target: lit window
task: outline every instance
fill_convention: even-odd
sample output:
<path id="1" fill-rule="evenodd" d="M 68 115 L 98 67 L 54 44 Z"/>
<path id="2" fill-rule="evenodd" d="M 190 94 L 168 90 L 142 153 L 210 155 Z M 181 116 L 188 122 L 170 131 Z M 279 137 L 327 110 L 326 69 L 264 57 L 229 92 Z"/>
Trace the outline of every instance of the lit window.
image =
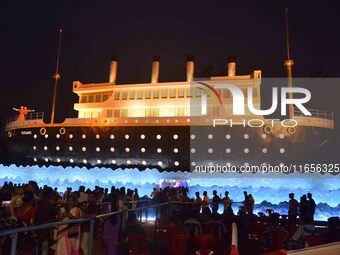
<path id="1" fill-rule="evenodd" d="M 45 134 L 45 138 L 47 139 L 48 138 L 48 134 Z"/>
<path id="2" fill-rule="evenodd" d="M 130 152 L 130 148 L 126 147 L 128 148 L 125 148 L 125 152 Z"/>
<path id="3" fill-rule="evenodd" d="M 120 100 L 119 99 L 120 92 L 119 91 L 115 91 L 114 95 L 114 99 L 116 100 Z"/>
<path id="4" fill-rule="evenodd" d="M 156 137 L 159 141 L 161 139 L 161 135 L 158 134 Z"/>
<path id="5" fill-rule="evenodd" d="M 45 158 L 45 162 L 48 162 L 48 158 Z"/>
<path id="6" fill-rule="evenodd" d="M 44 147 L 45 152 L 48 148 L 47 146 L 44 146 Z"/>
<path id="7" fill-rule="evenodd" d="M 137 99 L 143 99 L 143 92 L 144 91 L 141 90 L 137 91 Z"/>
<path id="8" fill-rule="evenodd" d="M 228 135 L 227 133 L 226 138 L 228 141 L 231 137 L 231 135 L 229 134 Z"/>
<path id="9" fill-rule="evenodd" d="M 125 139 L 129 139 L 129 135 L 127 133 L 125 136 Z"/>
<path id="10" fill-rule="evenodd" d="M 110 150 L 112 152 L 116 151 L 115 150 L 114 147 L 111 147 Z"/>
<path id="11" fill-rule="evenodd" d="M 167 98 L 168 90 L 166 89 L 162 89 L 161 92 L 161 97 L 163 98 Z"/>
<path id="12" fill-rule="evenodd" d="M 213 139 L 213 135 L 211 134 L 209 134 L 208 137 L 208 139 L 211 139 L 209 140 Z"/>
<path id="13" fill-rule="evenodd" d="M 157 148 L 157 153 L 161 153 L 162 151 L 162 149 L 161 148 Z"/>
<path id="14" fill-rule="evenodd" d="M 281 134 L 279 135 L 280 139 L 284 139 L 285 135 L 283 134 Z"/>
<path id="15" fill-rule="evenodd" d="M 191 153 L 195 153 L 196 152 L 195 148 L 191 148 Z"/>
<path id="16" fill-rule="evenodd" d="M 128 92 L 125 91 L 121 92 L 121 98 L 122 100 L 126 100 L 127 98 L 127 93 Z"/>
<path id="17" fill-rule="evenodd" d="M 268 149 L 267 148 L 263 148 L 262 150 L 262 154 L 263 152 L 264 154 L 268 152 Z"/>
<path id="18" fill-rule="evenodd" d="M 140 138 L 143 139 L 145 139 L 145 135 L 143 134 L 141 134 Z"/>
<path id="19" fill-rule="evenodd" d="M 249 153 L 249 148 L 245 148 L 244 151 L 244 153 L 247 153 L 245 154 Z"/>
<path id="20" fill-rule="evenodd" d="M 114 135 L 112 133 L 110 136 L 111 141 L 112 140 L 114 139 Z"/>
<path id="21" fill-rule="evenodd" d="M 179 149 L 178 151 L 178 148 L 174 148 L 173 152 L 174 150 L 174 153 L 178 153 Z"/>
<path id="22" fill-rule="evenodd" d="M 193 140 L 197 137 L 193 134 L 190 136 L 191 140 Z"/>
<path id="23" fill-rule="evenodd" d="M 226 150 L 226 154 L 227 152 L 229 154 L 231 151 L 230 147 L 229 149 L 228 147 Z"/>
<path id="24" fill-rule="evenodd" d="M 158 165 L 161 166 L 163 165 L 162 161 L 158 161 Z"/>
<path id="25" fill-rule="evenodd" d="M 100 152 L 100 148 L 98 147 L 96 147 L 96 151 L 99 152 Z"/>
<path id="26" fill-rule="evenodd" d="M 192 167 L 193 166 L 196 166 L 196 162 L 191 162 Z"/>
<path id="27" fill-rule="evenodd" d="M 84 164 L 87 164 L 87 160 L 85 158 L 83 161 Z"/>
<path id="28" fill-rule="evenodd" d="M 69 137 L 71 140 L 73 138 L 73 134 L 70 134 Z"/>
<path id="29" fill-rule="evenodd" d="M 99 139 L 100 137 L 100 135 L 98 134 L 96 134 L 96 139 Z"/>
<path id="30" fill-rule="evenodd" d="M 56 134 L 56 138 L 59 139 L 60 138 L 60 134 Z"/>
<path id="31" fill-rule="evenodd" d="M 135 91 L 130 91 L 129 95 L 129 99 L 132 100 L 136 99 L 135 98 Z"/>
<path id="32" fill-rule="evenodd" d="M 178 91 L 178 97 L 180 98 L 184 98 L 184 88 L 179 88 Z"/>
<path id="33" fill-rule="evenodd" d="M 101 164 L 101 160 L 99 158 L 97 161 L 97 164 Z"/>
<path id="34" fill-rule="evenodd" d="M 265 139 L 267 138 L 267 134 L 262 134 L 262 138 Z"/>
<path id="35" fill-rule="evenodd" d="M 179 166 L 179 162 L 177 161 L 175 161 L 174 164 L 175 166 Z"/>
<path id="36" fill-rule="evenodd" d="M 142 161 L 142 165 L 146 165 L 147 162 L 144 160 Z"/>
<path id="37" fill-rule="evenodd" d="M 128 160 L 126 162 L 128 165 L 132 163 L 130 162 L 132 161 Z"/>
<path id="38" fill-rule="evenodd" d="M 158 99 L 159 97 L 159 90 L 158 89 L 154 89 L 153 92 L 153 97 L 154 99 Z"/>
<path id="39" fill-rule="evenodd" d="M 86 139 L 86 134 L 83 134 L 82 137 L 82 139 Z"/>
<path id="40" fill-rule="evenodd" d="M 58 146 L 56 146 L 56 150 L 59 151 L 60 149 L 60 147 Z"/>
<path id="41" fill-rule="evenodd" d="M 37 158 L 33 158 L 34 162 L 37 162 Z"/>
<path id="42" fill-rule="evenodd" d="M 69 151 L 73 151 L 73 147 L 71 145 L 69 148 Z"/>
<path id="43" fill-rule="evenodd" d="M 244 134 L 244 139 L 249 139 L 249 134 Z"/>
<path id="44" fill-rule="evenodd" d="M 150 99 L 151 97 L 151 90 L 147 89 L 146 91 L 145 89 L 145 99 Z"/>
<path id="45" fill-rule="evenodd" d="M 85 152 L 86 151 L 86 147 L 82 147 L 82 151 Z"/>
<path id="46" fill-rule="evenodd" d="M 208 151 L 208 153 L 211 153 L 209 154 L 213 153 L 213 149 L 211 148 L 209 148 Z"/>
<path id="47" fill-rule="evenodd" d="M 38 148 L 35 146 L 33 146 L 33 150 L 36 150 Z"/>
<path id="48" fill-rule="evenodd" d="M 35 138 L 33 139 L 37 139 L 37 135 L 35 133 L 33 137 Z"/>
<path id="49" fill-rule="evenodd" d="M 280 153 L 283 153 L 281 154 L 285 153 L 285 149 L 284 148 L 280 148 Z"/>
<path id="50" fill-rule="evenodd" d="M 141 148 L 141 152 L 145 153 L 144 152 L 147 150 L 145 148 Z"/>
<path id="51" fill-rule="evenodd" d="M 116 164 L 116 160 L 112 160 L 111 162 L 112 164 Z"/>
<path id="52" fill-rule="evenodd" d="M 59 159 L 58 157 L 56 161 L 59 163 L 60 163 L 61 159 L 60 161 L 60 157 Z"/>
<path id="53" fill-rule="evenodd" d="M 173 137 L 173 139 L 177 140 L 178 139 L 178 135 L 176 134 L 174 134 Z"/>
<path id="54" fill-rule="evenodd" d="M 169 97 L 171 98 L 175 98 L 176 96 L 176 90 L 174 89 L 170 89 L 169 92 Z"/>

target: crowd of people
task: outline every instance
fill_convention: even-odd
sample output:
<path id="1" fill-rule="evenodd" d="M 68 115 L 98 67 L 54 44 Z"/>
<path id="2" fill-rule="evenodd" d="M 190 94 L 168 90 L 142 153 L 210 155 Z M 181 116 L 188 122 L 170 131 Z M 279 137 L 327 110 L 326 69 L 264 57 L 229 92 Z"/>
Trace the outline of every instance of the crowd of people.
<path id="1" fill-rule="evenodd" d="M 299 203 L 294 197 L 293 193 L 289 194 L 289 206 L 288 215 L 281 215 L 268 209 L 268 216 L 263 213 L 258 216 L 254 215 L 255 200 L 251 194 L 244 192 L 244 201 L 239 202 L 239 211 L 235 214 L 233 210 L 233 203 L 228 191 L 219 195 L 215 189 L 210 200 L 207 190 L 202 193 L 196 191 L 194 199 L 188 196 L 188 188 L 154 188 L 149 197 L 140 197 L 137 189 L 131 189 L 111 187 L 111 191 L 97 186 L 92 190 L 81 186 L 74 192 L 70 187 L 64 192 L 59 192 L 57 188 L 52 188 L 47 186 L 39 187 L 35 181 L 31 181 L 25 184 L 4 183 L 0 190 L 0 201 L 2 205 L 0 212 L 0 231 L 8 229 L 83 218 L 90 218 L 94 219 L 96 215 L 114 212 L 120 212 L 109 216 L 100 218 L 95 221 L 95 234 L 102 239 L 107 254 L 128 254 L 128 234 L 137 233 L 144 239 L 146 248 L 152 254 L 157 254 L 156 250 L 169 253 L 169 249 L 162 247 L 162 242 L 153 240 L 146 242 L 147 232 L 137 220 L 143 212 L 132 210 L 142 206 L 141 201 L 147 201 L 146 205 L 154 205 L 155 209 L 157 228 L 166 228 L 170 234 L 170 228 L 182 229 L 184 234 L 197 235 L 205 233 L 216 233 L 212 226 L 218 227 L 225 239 L 231 231 L 231 223 L 236 222 L 239 229 L 240 246 L 249 247 L 249 240 L 260 240 L 263 247 L 271 247 L 271 231 L 289 231 L 291 236 L 287 236 L 287 248 L 300 248 L 304 246 L 304 238 L 315 233 L 314 216 L 316 205 L 311 193 L 302 196 Z M 82 223 L 70 224 L 62 224 L 56 227 L 20 233 L 18 243 L 18 254 L 44 254 L 69 255 L 88 254 L 88 243 L 90 232 L 90 224 L 88 220 Z M 332 224 L 325 235 L 328 242 L 340 240 L 339 235 L 339 217 L 330 219 Z M 0 238 L 1 254 L 8 254 L 11 239 L 5 236 Z M 168 246 L 171 241 L 168 236 Z M 161 204 L 168 206 L 155 206 Z"/>

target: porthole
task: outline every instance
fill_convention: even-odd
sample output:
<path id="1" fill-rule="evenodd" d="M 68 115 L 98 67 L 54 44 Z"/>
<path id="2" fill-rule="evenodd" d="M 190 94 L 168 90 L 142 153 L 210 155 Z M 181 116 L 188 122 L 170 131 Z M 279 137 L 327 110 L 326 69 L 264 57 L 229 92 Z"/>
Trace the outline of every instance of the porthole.
<path id="1" fill-rule="evenodd" d="M 56 146 L 56 150 L 59 151 L 60 149 L 60 147 L 58 146 Z"/>
<path id="2" fill-rule="evenodd" d="M 231 151 L 230 147 L 229 149 L 228 147 L 226 150 L 226 154 L 227 152 L 229 154 Z"/>
<path id="3" fill-rule="evenodd" d="M 213 149 L 211 148 L 209 148 L 208 151 L 208 153 L 211 153 L 209 154 L 213 153 Z"/>
<path id="4" fill-rule="evenodd" d="M 245 154 L 249 153 L 249 148 L 244 148 L 244 152 Z"/>
<path id="5" fill-rule="evenodd" d="M 157 148 L 157 153 L 161 153 L 162 151 L 162 149 L 161 148 Z"/>
<path id="6" fill-rule="evenodd" d="M 111 141 L 112 140 L 116 137 L 112 134 L 110 136 Z"/>
<path id="7" fill-rule="evenodd" d="M 44 128 L 40 128 L 40 133 L 41 135 L 45 135 L 47 131 L 46 132 L 46 128 L 42 127 Z"/>
<path id="8" fill-rule="evenodd" d="M 48 162 L 49 161 L 48 158 L 45 158 L 45 162 Z"/>
<path id="9" fill-rule="evenodd" d="M 173 137 L 173 139 L 177 140 L 178 139 L 178 135 L 176 134 L 174 134 Z"/>
<path id="10" fill-rule="evenodd" d="M 174 153 L 178 153 L 179 149 L 178 151 L 178 148 L 174 148 L 173 152 L 174 150 Z"/>
<path id="11" fill-rule="evenodd" d="M 86 147 L 82 147 L 82 151 L 85 152 L 87 150 Z"/>
<path id="12" fill-rule="evenodd" d="M 227 140 L 231 139 L 231 135 L 230 134 L 226 134 L 226 138 Z"/>
<path id="13" fill-rule="evenodd" d="M 96 134 L 96 139 L 100 139 L 100 135 L 98 134 Z"/>
<path id="14" fill-rule="evenodd" d="M 129 139 L 130 137 L 127 133 L 125 136 L 125 139 Z"/>
<path id="15" fill-rule="evenodd" d="M 73 137 L 73 134 L 69 134 L 69 139 L 73 139 L 74 135 Z"/>
<path id="16" fill-rule="evenodd" d="M 48 147 L 46 146 L 44 146 L 44 150 L 47 151 L 48 149 Z"/>
<path id="17" fill-rule="evenodd" d="M 73 147 L 71 145 L 69 148 L 69 151 L 73 151 Z"/>
<path id="18" fill-rule="evenodd" d="M 141 134 L 140 137 L 142 140 L 145 139 L 145 135 L 143 134 Z"/>
<path id="19" fill-rule="evenodd" d="M 63 134 L 67 133 L 66 132 L 65 128 L 61 127 L 59 130 L 59 133 L 63 135 Z"/>
<path id="20" fill-rule="evenodd" d="M 33 161 L 36 162 L 37 162 L 37 158 L 33 158 Z"/>
<path id="21" fill-rule="evenodd" d="M 279 134 L 280 139 L 284 139 L 285 137 L 285 135 L 281 133 L 280 136 Z"/>
<path id="22" fill-rule="evenodd" d="M 144 152 L 147 150 L 145 148 L 141 148 L 141 152 L 145 153 Z"/>
<path id="23" fill-rule="evenodd" d="M 115 150 L 114 147 L 111 147 L 110 150 L 112 152 L 116 151 Z"/>
<path id="24" fill-rule="evenodd" d="M 96 147 L 96 152 L 100 152 L 100 147 Z"/>
<path id="25" fill-rule="evenodd" d="M 82 139 L 86 139 L 86 134 L 82 134 Z"/>
<path id="26" fill-rule="evenodd" d="M 128 152 L 126 153 L 130 152 L 130 148 L 128 147 L 126 147 L 125 150 L 125 152 Z"/>
<path id="27" fill-rule="evenodd" d="M 262 136 L 263 139 L 266 139 L 267 138 L 267 134 L 263 133 Z"/>
<path id="28" fill-rule="evenodd" d="M 34 139 L 37 139 L 37 134 L 34 134 L 33 138 L 34 136 Z M 10 131 L 11 135 L 12 137 L 12 133 Z M 9 135 L 9 137 L 10 137 L 10 136 Z"/>
<path id="29" fill-rule="evenodd" d="M 266 125 L 267 126 L 264 126 L 263 130 L 265 134 L 271 134 L 273 130 L 274 129 L 270 126 Z"/>
<path id="30" fill-rule="evenodd" d="M 192 167 L 193 166 L 196 166 L 196 162 L 191 162 Z"/>
<path id="31" fill-rule="evenodd" d="M 208 137 L 208 139 L 211 139 L 209 140 L 213 139 L 213 135 L 211 134 L 209 134 Z"/>
<path id="32" fill-rule="evenodd" d="M 159 134 L 155 137 L 159 140 L 161 139 L 161 135 Z"/>

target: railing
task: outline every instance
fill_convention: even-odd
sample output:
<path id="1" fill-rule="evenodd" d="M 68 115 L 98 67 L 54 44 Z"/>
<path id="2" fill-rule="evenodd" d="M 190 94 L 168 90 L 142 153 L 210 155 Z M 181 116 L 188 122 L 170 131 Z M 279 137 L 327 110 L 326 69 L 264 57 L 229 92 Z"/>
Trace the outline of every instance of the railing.
<path id="1" fill-rule="evenodd" d="M 295 108 L 294 109 L 294 116 L 305 117 L 319 118 L 322 119 L 334 120 L 334 113 L 330 111 L 315 109 L 308 109 L 308 111 L 312 114 L 311 116 L 307 116 L 302 113 L 299 109 Z"/>
<path id="2" fill-rule="evenodd" d="M 25 116 L 25 120 L 34 120 L 43 119 L 44 117 L 44 112 L 30 112 L 32 113 L 27 113 Z M 7 124 L 11 123 L 12 122 L 17 121 L 19 115 L 18 114 L 16 115 L 11 117 L 7 119 Z"/>

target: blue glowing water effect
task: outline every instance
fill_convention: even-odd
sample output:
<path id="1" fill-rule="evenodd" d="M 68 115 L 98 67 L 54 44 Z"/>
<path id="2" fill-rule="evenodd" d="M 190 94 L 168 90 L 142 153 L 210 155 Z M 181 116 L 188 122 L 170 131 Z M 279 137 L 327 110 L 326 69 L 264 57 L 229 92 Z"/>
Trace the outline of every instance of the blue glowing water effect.
<path id="1" fill-rule="evenodd" d="M 212 195 L 212 190 L 216 189 L 220 195 L 220 193 L 224 194 L 224 191 L 228 190 L 233 201 L 243 201 L 243 191 L 246 190 L 254 196 L 256 203 L 255 212 L 263 212 L 269 208 L 282 214 L 287 214 L 288 204 L 288 194 L 291 192 L 295 193 L 297 200 L 303 193 L 312 192 L 317 205 L 315 218 L 319 220 L 325 220 L 331 216 L 340 216 L 340 177 L 334 177 L 321 178 L 321 176 L 314 176 L 314 178 L 304 178 L 298 175 L 291 177 L 284 176 L 279 178 L 239 178 L 235 177 L 229 178 L 192 178 L 191 173 L 173 172 L 159 172 L 155 169 L 148 169 L 144 171 L 140 171 L 136 169 L 113 170 L 104 168 L 94 168 L 89 170 L 85 168 L 73 167 L 40 167 L 36 166 L 28 167 L 6 166 L 0 165 L 0 185 L 5 181 L 11 181 L 15 183 L 22 183 L 32 180 L 36 180 L 40 186 L 46 184 L 52 187 L 58 187 L 59 190 L 64 191 L 67 186 L 77 190 L 80 184 L 93 189 L 95 185 L 109 188 L 113 185 L 119 187 L 124 185 L 128 188 L 138 188 L 140 196 L 149 195 L 153 187 L 160 184 L 160 180 L 185 180 L 189 183 L 190 197 L 194 197 L 194 192 L 199 191 L 202 193 L 205 189 L 211 197 Z M 238 210 L 236 205 L 233 210 Z"/>

